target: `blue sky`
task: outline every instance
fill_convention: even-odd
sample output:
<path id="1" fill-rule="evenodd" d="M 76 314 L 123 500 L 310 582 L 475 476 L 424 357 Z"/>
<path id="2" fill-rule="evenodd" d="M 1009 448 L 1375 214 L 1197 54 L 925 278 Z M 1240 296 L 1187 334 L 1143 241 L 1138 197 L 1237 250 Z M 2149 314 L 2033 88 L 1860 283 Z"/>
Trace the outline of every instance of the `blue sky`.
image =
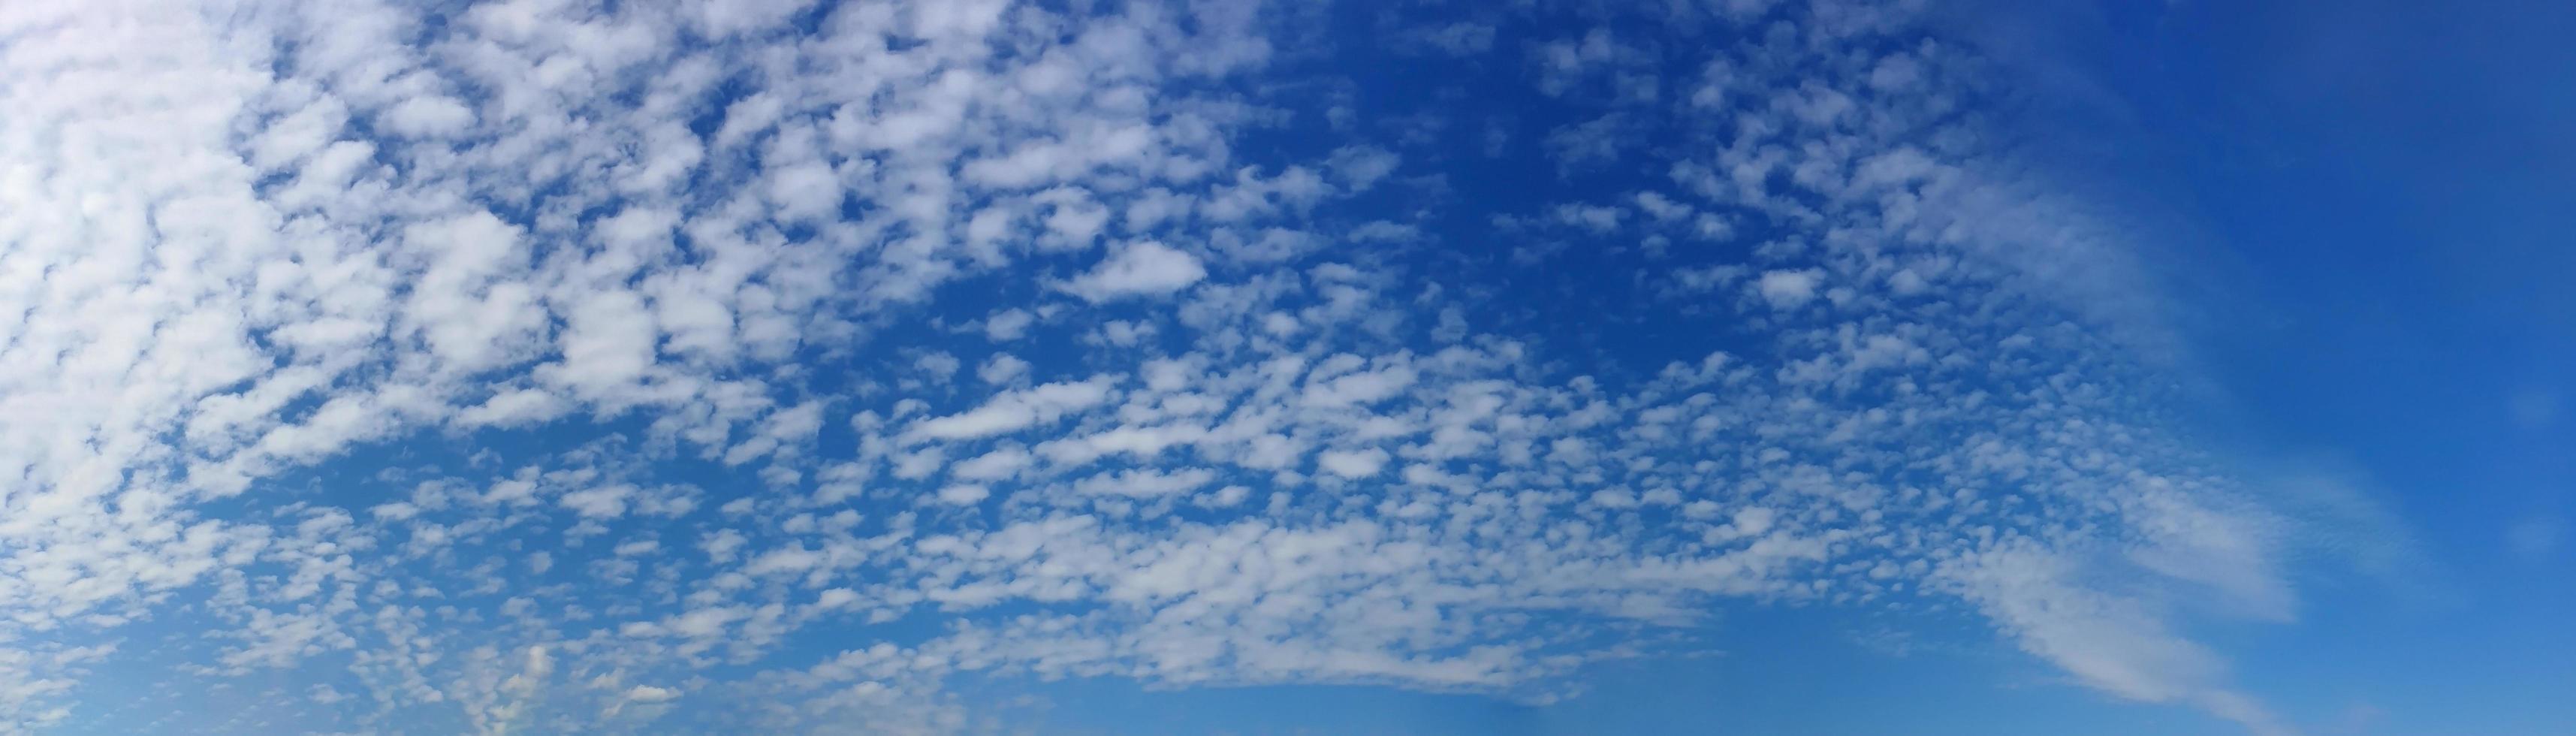
<path id="1" fill-rule="evenodd" d="M 2552 734 L 2576 728 L 2576 585 L 2565 573 L 2576 528 L 2576 261 L 2570 167 L 2576 9 L 2353 3 L 1402 2 L 255 2 L 25 2 L 0 11 L 0 504 L 0 733 Z"/>

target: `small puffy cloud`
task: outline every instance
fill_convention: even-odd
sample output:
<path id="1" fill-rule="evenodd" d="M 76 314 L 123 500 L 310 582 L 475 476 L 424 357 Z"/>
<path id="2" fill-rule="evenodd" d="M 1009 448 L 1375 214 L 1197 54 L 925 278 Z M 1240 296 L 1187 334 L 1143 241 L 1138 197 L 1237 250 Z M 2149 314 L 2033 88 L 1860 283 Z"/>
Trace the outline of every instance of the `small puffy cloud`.
<path id="1" fill-rule="evenodd" d="M 1005 384 L 1028 374 L 1030 367 L 1028 362 L 1007 353 L 997 353 L 991 357 L 977 369 L 977 377 L 984 382 L 990 384 Z"/>
<path id="2" fill-rule="evenodd" d="M 1812 269 L 1804 270 L 1774 270 L 1763 273 L 1751 286 L 1754 294 L 1776 309 L 1793 309 L 1809 302 L 1816 296 L 1822 273 Z"/>
<path id="3" fill-rule="evenodd" d="M 604 519 L 623 516 L 629 507 L 629 501 L 637 492 L 633 486 L 619 484 L 579 490 L 564 494 L 558 501 L 560 505 L 575 512 L 585 518 Z"/>
<path id="4" fill-rule="evenodd" d="M 1198 505 L 1211 508 L 1227 508 L 1237 506 L 1250 496 L 1249 487 L 1238 485 L 1229 485 L 1209 494 L 1204 494 L 1194 502 Z"/>
<path id="5" fill-rule="evenodd" d="M 1141 469 L 1102 474 L 1077 482 L 1074 486 L 1075 492 L 1086 495 L 1112 495 L 1136 497 L 1158 497 L 1185 493 L 1211 483 L 1215 478 L 1215 472 L 1202 467 L 1177 470 Z"/>
<path id="6" fill-rule="evenodd" d="M 1059 419 L 1067 414 L 1085 411 L 1102 404 L 1110 397 L 1111 380 L 1103 377 L 1080 382 L 1058 382 L 998 394 L 979 407 L 958 414 L 924 419 L 914 424 L 906 433 L 915 439 L 960 440 L 1001 435 Z"/>
<path id="7" fill-rule="evenodd" d="M 735 558 L 737 554 L 749 541 L 740 531 L 733 529 L 722 529 L 704 538 L 698 546 L 710 559 L 719 562 L 728 562 Z"/>
<path id="8" fill-rule="evenodd" d="M 396 105 L 384 113 L 380 123 L 385 129 L 398 135 L 417 138 L 448 138 L 463 134 L 474 124 L 476 117 L 473 110 L 454 98 L 438 95 L 411 98 Z"/>
<path id="9" fill-rule="evenodd" d="M 941 503 L 959 506 L 972 505 L 980 502 L 992 495 L 986 486 L 975 484 L 956 484 L 941 488 L 936 494 L 936 499 Z"/>
<path id="10" fill-rule="evenodd" d="M 1350 190 L 1363 191 L 1373 188 L 1378 182 L 1395 171 L 1401 160 L 1397 154 L 1375 146 L 1351 146 L 1336 150 L 1327 164 L 1341 184 Z"/>
<path id="11" fill-rule="evenodd" d="M 1099 303 L 1134 297 L 1170 294 L 1197 283 L 1208 275 L 1197 257 L 1154 241 L 1138 241 L 1121 249 L 1089 271 L 1065 284 L 1063 289 L 1090 302 Z"/>
<path id="12" fill-rule="evenodd" d="M 577 299 L 568 316 L 569 327 L 561 334 L 561 361 L 542 370 L 541 375 L 585 398 L 614 402 L 627 401 L 635 386 L 656 363 L 657 330 L 652 314 L 638 295 L 628 290 L 610 289 L 591 293 Z"/>
<path id="13" fill-rule="evenodd" d="M 836 173 L 826 164 L 816 160 L 771 170 L 767 184 L 767 194 L 776 207 L 777 216 L 783 221 L 798 222 L 813 221 L 837 215 L 846 195 Z"/>
<path id="14" fill-rule="evenodd" d="M 478 428 L 487 427 L 514 428 L 558 418 L 569 409 L 568 404 L 549 392 L 535 389 L 520 389 L 498 393 L 483 403 L 459 413 L 451 422 L 462 428 Z"/>
<path id="15" fill-rule="evenodd" d="M 1734 513 L 1732 519 L 1733 529 L 1739 536 L 1754 537 L 1763 535 L 1771 529 L 1776 518 L 1775 511 L 1766 507 L 1752 506 L 1740 509 Z"/>
<path id="16" fill-rule="evenodd" d="M 753 558 L 742 568 L 744 573 L 753 575 L 802 574 L 824 563 L 827 557 L 823 554 L 800 546 L 770 551 Z"/>
<path id="17" fill-rule="evenodd" d="M 952 379 L 962 366 L 961 362 L 952 354 L 942 351 L 932 351 L 921 355 L 914 360 L 914 368 L 939 383 L 945 383 Z"/>
<path id="18" fill-rule="evenodd" d="M 1035 320 L 1035 315 L 1026 310 L 1014 308 L 997 311 L 984 320 L 984 333 L 990 339 L 996 342 L 1006 342 L 1020 339 Z"/>
<path id="19" fill-rule="evenodd" d="M 952 476 L 960 479 L 981 481 L 1013 478 L 1034 462 L 1034 456 L 1026 450 L 1018 447 L 1004 447 L 957 463 L 949 469 Z"/>
<path id="20" fill-rule="evenodd" d="M 721 37 L 754 33 L 775 28 L 812 4 L 815 0 L 702 0 L 683 5 L 689 10 L 683 14 L 695 28 L 709 36 Z"/>
<path id="21" fill-rule="evenodd" d="M 1344 478 L 1362 478 L 1379 474 L 1390 459 L 1390 454 L 1374 447 L 1362 450 L 1330 450 L 1317 454 L 1317 466 L 1325 471 Z"/>

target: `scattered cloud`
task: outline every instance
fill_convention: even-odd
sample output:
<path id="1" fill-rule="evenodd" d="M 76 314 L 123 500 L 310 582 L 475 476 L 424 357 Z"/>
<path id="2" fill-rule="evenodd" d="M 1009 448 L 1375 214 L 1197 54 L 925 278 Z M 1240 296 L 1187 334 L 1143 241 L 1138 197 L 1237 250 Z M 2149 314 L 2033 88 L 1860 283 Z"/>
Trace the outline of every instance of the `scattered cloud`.
<path id="1" fill-rule="evenodd" d="M 1806 304 L 1815 298 L 1821 277 L 1820 273 L 1814 270 L 1774 270 L 1762 274 L 1754 284 L 1754 293 L 1775 309 L 1793 309 Z"/>
<path id="2" fill-rule="evenodd" d="M 1170 294 L 1198 282 L 1207 276 L 1207 271 L 1196 256 L 1152 241 L 1141 241 L 1122 248 L 1088 272 L 1066 284 L 1066 290 L 1094 304 L 1133 297 Z"/>
<path id="3" fill-rule="evenodd" d="M 2013 645 L 2116 697 L 2195 706 L 2265 733 L 2282 728 L 2186 630 L 2195 615 L 2292 620 L 2291 542 L 2258 493 L 2209 465 L 2156 411 L 2161 384 L 2114 327 L 2136 323 L 2115 230 L 2007 175 L 1976 142 L 1970 57 L 1894 6 L 1740 1 L 1669 28 L 1716 34 L 1686 43 L 1591 26 L 1455 20 L 1386 32 L 1564 109 L 1527 192 L 1467 200 L 1448 138 L 1509 139 L 1503 122 L 1422 116 L 1341 126 L 1274 55 L 1314 14 L 1259 2 L 1117 3 L 1079 12 L 1002 2 L 391 3 L 264 0 L 219 6 L 30 2 L 0 8 L 10 112 L 0 118 L 0 187 L 18 211 L 0 241 L 0 575 L 0 721 L 40 728 L 192 709 L 173 684 L 106 709 L 99 663 L 225 687 L 296 728 L 367 731 L 443 717 L 491 734 L 653 723 L 682 707 L 720 731 L 800 732 L 862 713 L 889 732 L 961 730 L 957 677 L 1127 677 L 1160 686 L 1349 682 L 1550 700 L 1588 663 L 1690 648 L 1682 636 L 1728 601 L 1977 610 Z M 1610 355 L 1592 343 L 1614 296 L 1647 306 L 1677 338 Z M 1245 143 L 1312 118 L 1313 146 Z M 1621 182 L 1572 197 L 1578 175 Z"/>

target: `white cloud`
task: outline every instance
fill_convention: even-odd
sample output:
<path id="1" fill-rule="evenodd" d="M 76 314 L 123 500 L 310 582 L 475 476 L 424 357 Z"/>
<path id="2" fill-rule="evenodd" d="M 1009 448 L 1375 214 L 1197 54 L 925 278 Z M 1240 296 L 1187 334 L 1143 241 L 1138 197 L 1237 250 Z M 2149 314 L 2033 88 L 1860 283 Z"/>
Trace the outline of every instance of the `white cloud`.
<path id="1" fill-rule="evenodd" d="M 937 500 L 942 503 L 960 506 L 971 505 L 981 502 L 991 495 L 986 486 L 972 484 L 957 484 L 941 488 L 936 494 Z"/>
<path id="2" fill-rule="evenodd" d="M 2256 734 L 2286 734 L 2292 731 L 2243 695 L 2215 685 L 2224 668 L 2217 656 L 2202 646 L 2173 635 L 2143 602 L 2095 590 L 2069 580 L 2069 562 L 2025 546 L 1988 551 L 1944 569 L 2029 652 L 2064 668 L 2088 684 L 2125 698 L 2151 702 L 2178 702 L 2194 704 L 2241 723 Z"/>
<path id="3" fill-rule="evenodd" d="M 708 706 L 707 721 L 765 733 L 796 724 L 723 722 L 726 707 L 962 731 L 946 680 L 986 672 L 1141 679 L 1158 686 L 1336 681 L 1545 696 L 1640 626 L 1687 626 L 1731 597 L 1861 606 L 1927 592 L 1967 602 L 2025 650 L 2123 698 L 2186 703 L 2265 729 L 2263 709 L 2225 684 L 2219 653 L 2180 637 L 2156 591 L 2275 621 L 2297 610 L 2280 544 L 2260 513 L 2160 427 L 2094 400 L 2139 385 L 2125 355 L 2052 326 L 2127 311 L 2028 303 L 2017 284 L 2066 281 L 2065 299 L 2095 299 L 2118 244 L 1997 183 L 1953 142 L 1943 44 L 1898 43 L 1901 24 L 1764 4 L 1786 46 L 1750 38 L 1649 50 L 1646 38 L 1573 27 L 1527 45 L 1494 43 L 1494 23 L 1447 20 L 1402 36 L 1451 53 L 1503 55 L 1571 113 L 1559 155 L 1620 167 L 1631 126 L 1681 125 L 1649 191 L 1565 198 L 1542 182 L 1521 214 L 1435 196 L 1441 121 L 1345 120 L 1320 158 L 1248 164 L 1234 153 L 1245 130 L 1300 123 L 1234 95 L 1301 19 L 1244 5 L 1202 2 L 1073 16 L 998 3 L 826 4 L 783 2 L 477 3 L 437 15 L 377 1 L 228 13 L 29 3 L 0 8 L 13 110 L 0 121 L 0 189 L 22 211 L 0 239 L 0 474 L 0 721 L 46 727 L 96 705 L 88 662 L 170 675 L 124 709 L 175 712 L 196 673 L 277 666 L 284 697 L 369 703 L 293 714 L 304 731 L 380 730 L 458 708 L 486 731 L 627 727 L 534 720 L 605 712 L 640 730 L 683 694 L 761 693 Z M 1602 356 L 1528 335 L 1492 303 L 1520 292 L 1426 255 L 1462 237 L 1624 243 L 1611 249 L 1527 248 L 1543 284 L 1550 252 L 1640 271 L 1680 307 L 1656 316 L 1682 360 L 1658 372 L 1582 371 Z M 1837 307 L 1720 361 L 1691 336 L 1823 299 Z M 2104 590 L 2073 560 L 2121 564 L 2137 589 Z M 817 631 L 846 652 L 775 657 L 789 636 Z M 861 627 L 908 619 L 940 625 L 900 644 Z M 1652 58 L 1689 55 L 1691 88 L 1668 86 Z M 220 648 L 154 646 L 147 619 Z M 1500 214 L 1517 225 L 1452 235 L 1445 223 Z M 1790 233 L 1771 245 L 1735 244 L 1737 226 Z M 1736 104 L 1725 117 L 1651 106 Z M 1592 304 L 1535 304 L 1553 321 Z M 1960 308 L 1900 311 L 1893 296 Z M 1171 296 L 1164 309 L 1100 307 Z"/>
<path id="4" fill-rule="evenodd" d="M 958 440 L 993 436 L 1018 431 L 1043 423 L 1051 423 L 1070 413 L 1086 411 L 1101 404 L 1109 398 L 1113 381 L 1107 377 L 1097 377 L 1088 381 L 1051 383 L 998 394 L 976 408 L 959 414 L 923 419 L 913 424 L 907 434 L 918 439 Z"/>
<path id="5" fill-rule="evenodd" d="M 1007 353 L 997 353 L 977 368 L 977 378 L 989 384 L 1006 384 L 1029 373 L 1030 363 Z"/>
<path id="6" fill-rule="evenodd" d="M 1821 276 L 1816 270 L 1774 270 L 1763 273 L 1753 285 L 1753 292 L 1775 309 L 1794 309 L 1811 301 L 1816 295 Z"/>
<path id="7" fill-rule="evenodd" d="M 1400 156 L 1384 149 L 1371 146 L 1354 146 L 1336 150 L 1327 163 L 1343 186 L 1354 191 L 1366 191 L 1394 172 L 1400 164 Z"/>
<path id="8" fill-rule="evenodd" d="M 1195 284 L 1208 275 L 1197 258 L 1185 252 L 1151 241 L 1139 241 L 1120 249 L 1091 270 L 1066 284 L 1065 290 L 1094 303 L 1113 301 L 1131 297 L 1168 294 Z"/>
<path id="9" fill-rule="evenodd" d="M 1100 474 L 1077 482 L 1073 489 L 1078 493 L 1089 495 L 1114 495 L 1140 497 L 1157 497 L 1181 494 L 1209 484 L 1215 479 L 1215 472 L 1204 468 L 1186 468 L 1177 470 L 1143 469 Z"/>
<path id="10" fill-rule="evenodd" d="M 1018 447 L 1003 447 L 973 458 L 957 463 L 949 470 L 954 477 L 970 480 L 994 480 L 1011 478 L 1030 466 L 1034 458 L 1029 452 Z"/>
<path id="11" fill-rule="evenodd" d="M 996 312 L 985 320 L 984 331 L 988 338 L 997 342 L 1005 342 L 1019 339 L 1035 320 L 1034 315 L 1025 310 L 1014 308 Z"/>
<path id="12" fill-rule="evenodd" d="M 637 685 L 625 691 L 623 695 L 625 701 L 639 703 L 657 703 L 666 702 L 678 698 L 682 693 L 675 689 L 646 685 Z"/>
<path id="13" fill-rule="evenodd" d="M 961 362 L 949 353 L 935 351 L 923 354 L 914 360 L 914 367 L 922 373 L 942 383 L 949 381 L 962 366 Z"/>
<path id="14" fill-rule="evenodd" d="M 452 420 L 454 424 L 466 428 L 499 427 L 518 427 L 554 419 L 566 412 L 567 405 L 551 393 L 533 389 L 521 389 L 496 394 L 482 404 L 462 411 Z"/>
<path id="15" fill-rule="evenodd" d="M 475 122 L 474 112 L 459 100 L 445 96 L 414 97 L 396 105 L 384 113 L 381 124 L 388 130 L 402 136 L 428 138 L 451 138 L 466 132 Z"/>
<path id="16" fill-rule="evenodd" d="M 628 501 L 635 493 L 633 486 L 619 485 L 610 485 L 601 487 L 578 490 L 564 494 L 559 500 L 560 505 L 577 513 L 584 518 L 614 518 L 624 515 L 628 508 Z"/>
<path id="17" fill-rule="evenodd" d="M 1318 467 L 1335 475 L 1346 478 L 1359 478 L 1377 475 L 1391 457 L 1384 451 L 1374 448 L 1356 451 L 1330 450 L 1320 453 L 1317 458 Z"/>
<path id="18" fill-rule="evenodd" d="M 656 326 L 640 297 L 625 290 L 605 290 L 584 295 L 574 304 L 568 317 L 568 327 L 561 338 L 561 362 L 546 366 L 539 374 L 585 398 L 615 405 L 632 401 L 639 383 L 656 362 Z"/>

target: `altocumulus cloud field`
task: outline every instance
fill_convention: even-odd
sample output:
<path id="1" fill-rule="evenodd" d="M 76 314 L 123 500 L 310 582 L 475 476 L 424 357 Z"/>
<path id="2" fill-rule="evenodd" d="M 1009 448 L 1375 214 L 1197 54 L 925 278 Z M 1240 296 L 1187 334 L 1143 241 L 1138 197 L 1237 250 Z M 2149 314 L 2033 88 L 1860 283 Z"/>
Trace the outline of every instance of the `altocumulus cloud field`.
<path id="1" fill-rule="evenodd" d="M 2297 572 L 2404 556 L 2351 530 L 2374 515 L 2356 495 L 2286 502 L 2233 469 L 2176 418 L 2197 380 L 2133 222 L 2030 164 L 1995 115 L 2029 94 L 1908 2 L 1393 4 L 1206 2 L 17 2 L 0 3 L 0 722 L 33 732 L 1009 732 L 1053 683 L 1120 683 L 1150 691 L 1327 685 L 1478 697 L 1537 711 L 1590 698 L 1598 668 L 1721 655 L 1766 633 L 1729 612 L 1838 619 L 2026 663 L 2062 699 L 2145 703 L 2259 735 L 2292 730 L 2196 625 L 2288 626 L 2302 614 Z"/>

